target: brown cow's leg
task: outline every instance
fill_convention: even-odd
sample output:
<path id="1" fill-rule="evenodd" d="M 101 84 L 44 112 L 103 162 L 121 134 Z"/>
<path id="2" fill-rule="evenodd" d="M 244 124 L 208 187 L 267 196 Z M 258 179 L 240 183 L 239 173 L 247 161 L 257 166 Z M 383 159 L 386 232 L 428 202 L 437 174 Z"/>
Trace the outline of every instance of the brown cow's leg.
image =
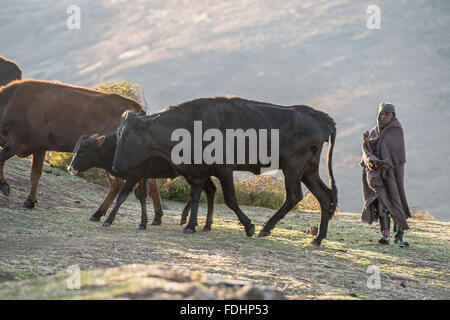
<path id="1" fill-rule="evenodd" d="M 302 180 L 307 187 L 316 198 L 319 202 L 321 207 L 321 216 L 319 226 L 319 231 L 318 235 L 310 244 L 316 245 L 320 245 L 322 240 L 326 238 L 327 234 L 328 225 L 329 221 L 332 216 L 332 212 L 330 212 L 331 206 L 331 191 L 321 179 L 317 169 L 311 172 L 305 173 Z"/>
<path id="2" fill-rule="evenodd" d="M 254 234 L 255 228 L 254 224 L 252 224 L 250 219 L 242 212 L 238 205 L 235 193 L 233 177 L 232 171 L 226 170 L 218 176 L 221 184 L 225 202 L 229 208 L 235 212 L 238 217 L 240 222 L 244 225 L 247 236 L 250 237 Z"/>
<path id="3" fill-rule="evenodd" d="M 159 190 L 158 186 L 157 181 L 156 179 L 149 179 L 148 178 L 147 183 L 148 192 L 152 199 L 154 210 L 155 215 L 151 225 L 160 225 L 161 223 L 161 219 L 164 214 L 162 207 L 162 204 Z"/>
<path id="4" fill-rule="evenodd" d="M 205 225 L 203 229 L 203 231 L 209 231 L 211 230 L 211 226 L 213 222 L 214 200 L 216 191 L 216 187 L 214 183 L 211 179 L 212 178 L 209 178 L 205 181 L 203 190 L 205 191 L 207 199 L 207 216 Z"/>
<path id="5" fill-rule="evenodd" d="M 181 216 L 180 225 L 182 225 L 186 223 L 187 221 L 187 216 L 188 216 L 191 209 L 191 203 L 192 205 L 191 199 L 189 199 L 186 204 L 184 208 Z"/>
<path id="6" fill-rule="evenodd" d="M 5 162 L 3 161 L 1 162 L 0 163 L 0 181 L 5 181 L 6 179 L 4 173 L 4 168 Z"/>
<path id="7" fill-rule="evenodd" d="M 111 175 L 105 171 L 107 175 L 109 182 L 109 189 L 107 194 L 102 203 L 96 212 L 90 217 L 89 221 L 99 222 L 101 217 L 105 215 L 107 211 L 116 197 L 124 183 L 124 180 L 117 177 L 115 177 Z"/>
<path id="8" fill-rule="evenodd" d="M 10 188 L 8 182 L 7 184 L 6 179 L 4 173 L 4 169 L 5 163 L 3 160 L 1 163 L 0 161 L 0 190 L 5 196 L 9 196 L 10 192 Z"/>
<path id="9" fill-rule="evenodd" d="M 4 173 L 4 169 L 5 161 L 1 161 L 0 164 L 0 190 L 5 196 L 9 196 L 10 192 L 10 188 L 8 183 L 6 183 L 6 179 Z M 6 138 L 2 137 L 0 137 L 0 148 L 1 148 L 0 152 L 3 151 L 3 147 L 5 146 L 6 142 Z M 0 136 L 2 136 L 1 134 L 0 132 Z"/>
<path id="10" fill-rule="evenodd" d="M 146 180 L 145 178 L 140 180 L 139 185 L 139 190 L 140 196 L 139 198 L 141 206 L 141 221 L 138 228 L 140 230 L 145 230 L 147 225 L 148 220 L 146 203 L 147 197 L 147 178 Z"/>
<path id="11" fill-rule="evenodd" d="M 15 148 L 6 143 L 4 143 L 2 148 L 0 151 L 0 190 L 4 195 L 8 196 L 10 193 L 10 189 L 9 185 L 6 181 L 4 173 L 4 166 L 6 161 L 11 158 L 17 154 L 24 152 L 24 148 L 20 149 L 21 148 Z"/>
<path id="12" fill-rule="evenodd" d="M 37 200 L 37 191 L 40 178 L 41 178 L 43 166 L 45 158 L 46 151 L 42 151 L 33 153 L 32 158 L 30 178 L 31 185 L 30 192 L 26 200 L 22 206 L 29 209 L 33 209 Z"/>
<path id="13" fill-rule="evenodd" d="M 301 201 L 302 197 L 301 184 L 301 179 L 299 174 L 293 170 L 289 171 L 282 170 L 285 176 L 286 199 L 283 204 L 279 210 L 268 220 L 259 234 L 258 237 L 264 237 L 270 235 L 271 231 L 275 226 L 297 203 Z"/>
<path id="14" fill-rule="evenodd" d="M 133 190 L 134 187 L 139 180 L 137 179 L 131 178 L 127 178 L 117 197 L 116 202 L 114 207 L 102 225 L 103 227 L 107 227 L 111 226 L 121 205 L 125 201 L 128 196 Z M 142 196 L 139 197 L 142 198 Z"/>

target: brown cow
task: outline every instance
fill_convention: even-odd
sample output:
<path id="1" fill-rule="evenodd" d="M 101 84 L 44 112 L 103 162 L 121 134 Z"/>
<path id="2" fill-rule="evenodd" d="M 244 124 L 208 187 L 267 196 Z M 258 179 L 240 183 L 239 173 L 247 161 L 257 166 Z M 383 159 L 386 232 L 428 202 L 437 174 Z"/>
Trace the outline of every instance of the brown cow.
<path id="1" fill-rule="evenodd" d="M 9 195 L 9 186 L 6 182 L 3 170 L 5 161 L 14 156 L 25 157 L 32 155 L 31 172 L 30 178 L 31 184 L 30 194 L 22 206 L 32 209 L 37 201 L 37 193 L 38 183 L 41 176 L 46 151 L 72 152 L 79 137 L 85 134 L 99 133 L 104 134 L 114 131 L 118 128 L 122 113 L 127 110 L 131 110 L 136 113 L 143 110 L 141 105 L 135 101 L 116 94 L 110 94 L 86 88 L 56 82 L 27 79 L 13 82 L 0 88 L 0 145 L 4 147 L 0 152 L 0 189 L 5 195 Z M 104 215 L 124 183 L 122 179 L 108 175 L 110 187 L 107 195 L 98 210 L 94 215 L 98 217 Z M 157 201 L 154 205 L 156 212 L 162 211 L 161 202 Z"/>
<path id="2" fill-rule="evenodd" d="M 15 80 L 19 80 L 22 79 L 22 72 L 18 65 L 15 62 L 11 61 L 0 55 L 0 86 L 6 85 L 7 84 Z"/>

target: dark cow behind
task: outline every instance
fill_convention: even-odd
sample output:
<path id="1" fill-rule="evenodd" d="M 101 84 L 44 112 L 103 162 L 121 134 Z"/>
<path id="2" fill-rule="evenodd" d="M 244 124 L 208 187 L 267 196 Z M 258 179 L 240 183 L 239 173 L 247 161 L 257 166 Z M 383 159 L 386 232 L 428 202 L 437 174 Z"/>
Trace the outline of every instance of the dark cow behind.
<path id="1" fill-rule="evenodd" d="M 4 194 L 9 195 L 9 186 L 5 180 L 4 171 L 4 162 L 13 156 L 26 157 L 32 154 L 31 172 L 30 176 L 31 186 L 30 192 L 23 206 L 29 208 L 33 208 L 37 199 L 37 193 L 38 183 L 41 176 L 46 151 L 73 152 L 76 143 L 81 135 L 97 133 L 105 134 L 116 130 L 120 123 L 122 113 L 127 110 L 134 112 L 143 112 L 142 106 L 135 101 L 116 94 L 110 94 L 86 88 L 55 82 L 29 79 L 16 81 L 0 88 L 0 138 L 3 148 L 0 152 L 0 189 Z M 96 215 L 104 215 L 124 183 L 122 179 L 108 175 L 110 186 L 108 193 L 103 202 L 97 211 Z"/>
<path id="2" fill-rule="evenodd" d="M 112 169 L 112 164 L 116 148 L 117 139 L 116 132 L 110 134 L 101 136 L 97 134 L 89 136 L 85 135 L 81 137 L 76 144 L 74 151 L 74 156 L 67 170 L 72 174 L 77 174 L 85 171 L 93 167 L 103 168 L 110 174 L 127 180 L 124 185 L 117 198 L 115 206 L 102 226 L 108 227 L 112 224 L 119 208 L 132 190 L 133 184 L 140 179 L 139 194 L 138 198 L 140 199 L 142 212 L 139 229 L 145 229 L 148 220 L 146 209 L 146 195 L 145 184 L 141 181 L 145 181 L 147 176 L 156 176 L 161 177 L 164 171 L 158 170 L 162 165 L 151 161 L 143 166 L 138 166 L 129 170 L 130 175 L 116 173 Z M 203 187 L 206 194 L 208 205 L 207 218 L 203 231 L 210 231 L 213 220 L 214 197 L 215 197 L 216 188 L 211 179 L 207 179 Z M 181 222 L 182 226 L 185 222 L 191 206 L 191 202 L 189 199 L 182 213 Z M 161 225 L 162 211 L 155 211 L 155 216 L 151 225 Z M 156 187 L 156 192 L 150 192 L 151 195 L 157 192 L 159 193 L 155 179 L 148 179 L 147 187 L 155 189 Z M 160 197 L 153 197 L 153 202 L 155 207 L 161 207 L 160 203 L 155 206 L 155 202 L 160 201 Z M 90 219 L 94 221 L 99 221 L 100 216 L 94 216 Z M 175 174 L 169 173 L 166 178 L 173 178 Z M 142 172 L 140 168 L 144 169 Z"/>
<path id="3" fill-rule="evenodd" d="M 122 117 L 122 122 L 117 132 L 118 138 L 116 152 L 112 168 L 119 172 L 124 172 L 147 157 L 157 157 L 169 162 L 176 173 L 185 177 L 191 184 L 191 196 L 192 206 L 189 222 L 184 232 L 196 232 L 198 203 L 202 186 L 206 178 L 215 176 L 219 178 L 227 205 L 236 213 L 248 236 L 252 236 L 255 228 L 250 219 L 242 212 L 237 203 L 234 189 L 233 170 L 249 171 L 259 175 L 264 167 L 261 163 L 251 164 L 247 161 L 243 164 L 222 164 L 218 163 L 206 164 L 174 164 L 171 156 L 173 148 L 177 145 L 178 141 L 171 141 L 173 132 L 177 129 L 184 128 L 195 137 L 194 121 L 202 121 L 202 130 L 217 129 L 225 138 L 227 129 L 241 129 L 245 132 L 249 129 L 279 129 L 279 166 L 285 177 L 286 198 L 281 208 L 267 222 L 259 234 L 260 237 L 268 236 L 278 221 L 284 217 L 302 198 L 301 182 L 303 182 L 319 201 L 321 206 L 321 217 L 319 227 L 319 233 L 312 243 L 318 246 L 327 234 L 328 223 L 337 206 L 337 190 L 332 170 L 332 155 L 336 133 L 335 122 L 326 114 L 304 105 L 290 106 L 282 106 L 236 98 L 225 98 L 219 97 L 194 100 L 166 108 L 155 115 L 140 117 L 128 112 Z M 327 158 L 327 166 L 330 182 L 330 188 L 323 183 L 319 175 L 320 154 L 325 141 L 330 141 Z M 247 160 L 251 153 L 246 143 L 245 155 Z M 274 143 L 269 135 L 267 143 L 269 147 Z M 203 151 L 207 144 L 204 140 Z M 194 157 L 196 152 L 190 152 Z M 224 154 L 228 151 L 224 149 Z"/>
<path id="4" fill-rule="evenodd" d="M 15 80 L 21 80 L 22 78 L 22 72 L 18 65 L 15 62 L 11 61 L 0 55 L 0 86 L 3 86 Z"/>

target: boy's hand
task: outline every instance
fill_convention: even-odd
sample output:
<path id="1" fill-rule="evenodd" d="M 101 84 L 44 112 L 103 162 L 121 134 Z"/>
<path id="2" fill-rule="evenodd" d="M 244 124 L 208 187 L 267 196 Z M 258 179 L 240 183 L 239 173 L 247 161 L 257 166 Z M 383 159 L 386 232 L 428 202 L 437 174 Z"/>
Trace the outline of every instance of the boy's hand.
<path id="1" fill-rule="evenodd" d="M 369 131 L 365 131 L 362 135 L 362 138 L 364 142 L 368 140 L 369 136 Z"/>

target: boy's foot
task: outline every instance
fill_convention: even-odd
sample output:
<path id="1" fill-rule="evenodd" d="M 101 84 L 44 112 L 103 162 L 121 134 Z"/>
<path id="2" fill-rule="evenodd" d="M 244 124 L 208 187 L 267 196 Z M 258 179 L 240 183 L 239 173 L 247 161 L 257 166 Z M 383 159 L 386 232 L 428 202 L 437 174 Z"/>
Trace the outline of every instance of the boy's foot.
<path id="1" fill-rule="evenodd" d="M 389 245 L 390 241 L 390 237 L 388 236 L 382 235 L 384 236 L 381 236 L 378 242 L 381 243 L 379 244 Z"/>
<path id="2" fill-rule="evenodd" d="M 397 244 L 403 245 L 405 246 L 409 246 L 409 242 L 404 240 L 404 238 L 403 234 L 401 235 L 396 235 L 395 238 L 394 242 Z"/>

